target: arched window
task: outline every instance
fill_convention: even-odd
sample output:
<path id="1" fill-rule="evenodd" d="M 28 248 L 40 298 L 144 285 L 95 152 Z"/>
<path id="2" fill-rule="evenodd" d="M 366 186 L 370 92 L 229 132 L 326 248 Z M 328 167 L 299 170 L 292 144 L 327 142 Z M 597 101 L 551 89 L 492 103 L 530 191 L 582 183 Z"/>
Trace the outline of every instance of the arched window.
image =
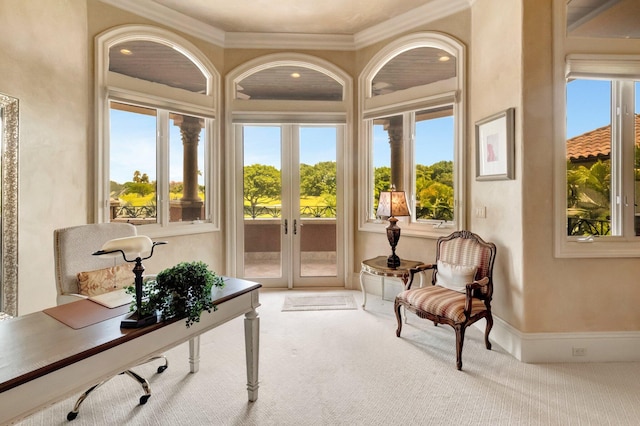
<path id="1" fill-rule="evenodd" d="M 99 222 L 127 222 L 146 227 L 144 233 L 181 234 L 218 228 L 217 200 L 219 195 L 219 166 L 218 127 L 215 123 L 219 109 L 219 75 L 205 56 L 189 42 L 167 31 L 149 26 L 126 26 L 110 30 L 97 37 L 96 71 L 98 160 L 96 182 L 97 187 L 96 217 Z"/>
<path id="2" fill-rule="evenodd" d="M 361 134 L 360 143 L 360 181 L 365 184 L 359 200 L 360 229 L 379 230 L 381 221 L 376 212 L 380 191 L 386 191 L 392 186 L 405 192 L 410 202 L 410 218 L 402 220 L 404 230 L 422 234 L 435 235 L 461 228 L 465 217 L 462 207 L 464 188 L 464 151 L 463 146 L 464 124 L 464 45 L 451 37 L 436 33 L 418 33 L 396 40 L 373 57 L 361 74 L 359 81 Z"/>

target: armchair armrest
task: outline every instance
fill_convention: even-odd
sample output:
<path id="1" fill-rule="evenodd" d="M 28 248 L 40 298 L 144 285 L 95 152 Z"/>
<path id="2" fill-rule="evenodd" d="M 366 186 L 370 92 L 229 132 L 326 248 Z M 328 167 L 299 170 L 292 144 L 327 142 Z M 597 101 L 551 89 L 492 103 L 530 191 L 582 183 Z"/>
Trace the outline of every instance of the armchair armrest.
<path id="1" fill-rule="evenodd" d="M 413 268 L 409 269 L 410 275 L 410 279 L 406 287 L 407 290 L 410 289 L 416 274 L 424 272 L 427 270 L 433 269 L 437 269 L 437 265 L 435 264 L 426 264 Z"/>
<path id="2" fill-rule="evenodd" d="M 484 277 L 480 280 L 474 281 L 466 285 L 466 289 L 465 291 L 466 295 L 465 300 L 465 314 L 468 318 L 471 312 L 471 301 L 474 290 L 483 288 L 487 286 L 489 282 L 489 277 Z"/>

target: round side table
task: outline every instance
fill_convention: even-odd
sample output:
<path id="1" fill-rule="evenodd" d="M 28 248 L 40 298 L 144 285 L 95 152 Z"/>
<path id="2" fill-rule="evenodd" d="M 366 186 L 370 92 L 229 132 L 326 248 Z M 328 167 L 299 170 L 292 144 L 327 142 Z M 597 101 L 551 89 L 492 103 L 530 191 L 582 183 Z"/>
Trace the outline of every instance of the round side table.
<path id="1" fill-rule="evenodd" d="M 410 276 L 410 269 L 425 264 L 419 261 L 405 260 L 401 259 L 400 265 L 398 267 L 394 268 L 387 266 L 387 256 L 379 256 L 374 258 L 365 260 L 361 263 L 360 279 L 361 289 L 363 293 L 363 309 L 365 308 L 366 302 L 366 290 L 363 277 L 366 274 L 381 277 L 382 294 L 380 295 L 384 301 L 384 281 L 385 277 L 389 277 L 398 278 L 402 281 L 405 289 Z M 422 286 L 422 274 L 420 274 L 420 286 Z"/>

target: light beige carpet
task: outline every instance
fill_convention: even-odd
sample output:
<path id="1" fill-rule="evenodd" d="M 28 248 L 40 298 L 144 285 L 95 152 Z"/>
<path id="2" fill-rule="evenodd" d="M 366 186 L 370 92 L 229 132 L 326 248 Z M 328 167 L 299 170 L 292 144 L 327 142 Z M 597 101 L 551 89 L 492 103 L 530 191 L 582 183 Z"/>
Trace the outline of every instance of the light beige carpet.
<path id="1" fill-rule="evenodd" d="M 19 426 L 48 425 L 82 426 L 89 425 L 231 425 L 235 426 L 290 425 L 457 425 L 577 425 L 637 425 L 640 418 L 640 363 L 525 364 L 516 360 L 495 344 L 491 352 L 484 348 L 482 332 L 471 328 L 466 335 L 463 356 L 463 371 L 457 371 L 455 365 L 455 337 L 452 329 L 410 316 L 400 339 L 395 336 L 396 323 L 392 303 L 373 296 L 368 297 L 366 310 L 280 312 L 286 295 L 316 293 L 309 291 L 262 291 L 260 297 L 260 384 L 258 401 L 247 403 L 243 318 L 237 318 L 202 336 L 200 372 L 189 374 L 187 343 L 166 352 L 170 360 L 169 370 L 155 375 L 156 365 L 146 365 L 136 369 L 151 380 L 152 396 L 144 407 L 137 405 L 141 392 L 137 384 L 124 375 L 115 377 L 87 399 L 76 420 L 67 423 L 66 416 L 76 398 L 70 398 L 24 420 Z M 348 292 L 361 303 L 360 292 Z"/>
<path id="2" fill-rule="evenodd" d="M 299 295 L 287 295 L 285 298 L 282 311 L 301 311 L 324 310 L 332 310 L 357 309 L 357 307 L 353 294 L 344 292 L 343 294 L 329 294 Z"/>

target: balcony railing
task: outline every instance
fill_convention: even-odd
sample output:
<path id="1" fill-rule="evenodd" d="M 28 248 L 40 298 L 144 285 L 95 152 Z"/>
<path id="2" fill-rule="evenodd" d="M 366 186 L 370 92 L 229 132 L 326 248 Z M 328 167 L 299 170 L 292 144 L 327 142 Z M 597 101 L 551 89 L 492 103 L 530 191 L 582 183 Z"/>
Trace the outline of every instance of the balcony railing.
<path id="1" fill-rule="evenodd" d="M 568 236 L 579 236 L 588 235 L 601 236 L 610 235 L 610 220 L 599 220 L 580 218 L 572 217 L 568 217 L 568 224 L 567 226 Z"/>
<path id="2" fill-rule="evenodd" d="M 260 217 L 275 218 L 281 218 L 281 206 L 277 205 L 273 206 L 259 206 L 244 206 L 244 217 L 255 219 Z M 336 217 L 336 208 L 333 206 L 301 206 L 300 211 L 300 217 L 307 218 L 332 218 Z"/>

